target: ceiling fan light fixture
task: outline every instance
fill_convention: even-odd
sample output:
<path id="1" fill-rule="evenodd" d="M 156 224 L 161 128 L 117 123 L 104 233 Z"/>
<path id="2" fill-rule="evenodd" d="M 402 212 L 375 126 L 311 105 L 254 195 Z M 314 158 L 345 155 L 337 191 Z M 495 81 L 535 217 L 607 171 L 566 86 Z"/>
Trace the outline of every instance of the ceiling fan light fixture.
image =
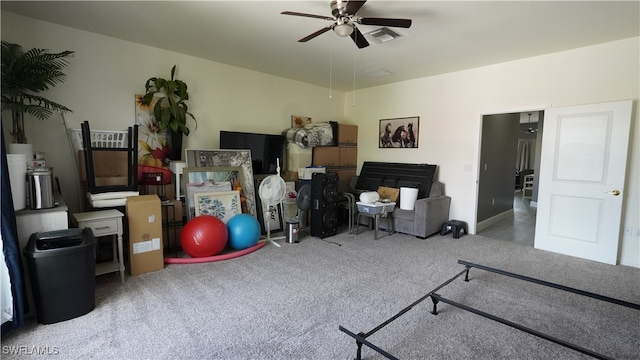
<path id="1" fill-rule="evenodd" d="M 351 35 L 351 34 L 354 30 L 353 26 L 351 24 L 343 23 L 344 24 L 339 24 L 335 25 L 333 29 L 336 34 L 341 37 L 347 37 Z"/>

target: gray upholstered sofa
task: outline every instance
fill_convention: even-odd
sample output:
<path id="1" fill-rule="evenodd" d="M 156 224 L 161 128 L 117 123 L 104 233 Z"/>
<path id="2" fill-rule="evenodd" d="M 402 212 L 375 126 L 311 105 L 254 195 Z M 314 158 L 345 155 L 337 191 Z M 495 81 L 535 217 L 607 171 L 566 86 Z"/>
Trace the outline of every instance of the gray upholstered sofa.
<path id="1" fill-rule="evenodd" d="M 385 163 L 369 163 L 365 162 L 359 176 L 351 178 L 349 191 L 354 193 L 357 202 L 360 192 L 376 190 L 377 186 L 398 187 L 405 186 L 419 188 L 420 192 L 414 210 L 402 210 L 399 206 L 399 200 L 391 216 L 392 216 L 393 231 L 413 235 L 422 239 L 440 232 L 443 223 L 449 220 L 449 213 L 451 197 L 444 195 L 444 184 L 439 181 L 433 181 L 433 176 L 435 172 L 435 165 L 419 164 Z M 387 221 L 379 221 L 380 229 L 387 229 Z"/>
<path id="2" fill-rule="evenodd" d="M 444 195 L 444 183 L 437 181 L 432 183 L 430 192 L 428 197 L 416 200 L 414 211 L 400 209 L 399 204 L 394 210 L 392 214 L 393 231 L 414 235 L 423 238 L 440 232 L 442 224 L 449 220 L 449 212 L 451 197 Z M 387 230 L 387 221 L 380 221 L 380 228 Z"/>

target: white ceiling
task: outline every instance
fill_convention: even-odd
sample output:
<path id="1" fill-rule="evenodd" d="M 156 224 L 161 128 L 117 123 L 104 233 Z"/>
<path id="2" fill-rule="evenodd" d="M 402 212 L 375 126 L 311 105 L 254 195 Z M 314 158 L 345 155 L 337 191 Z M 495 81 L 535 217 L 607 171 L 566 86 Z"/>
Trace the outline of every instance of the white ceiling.
<path id="1" fill-rule="evenodd" d="M 410 29 L 393 29 L 406 36 L 390 42 L 358 49 L 350 38 L 341 38 L 331 31 L 302 44 L 297 40 L 326 26 L 332 22 L 311 18 L 281 15 L 284 10 L 330 16 L 331 10 L 328 1 L 4 1 L 0 2 L 2 10 L 113 37 L 321 86 L 346 91 L 472 68 L 633 37 L 640 36 L 640 1 L 496 1 L 395 1 L 369 0 L 356 15 L 371 17 L 409 18 L 414 21 Z M 369 76 L 365 73 L 381 69 L 393 73 L 385 76 Z M 358 25 L 363 33 L 375 30 L 376 26 Z"/>

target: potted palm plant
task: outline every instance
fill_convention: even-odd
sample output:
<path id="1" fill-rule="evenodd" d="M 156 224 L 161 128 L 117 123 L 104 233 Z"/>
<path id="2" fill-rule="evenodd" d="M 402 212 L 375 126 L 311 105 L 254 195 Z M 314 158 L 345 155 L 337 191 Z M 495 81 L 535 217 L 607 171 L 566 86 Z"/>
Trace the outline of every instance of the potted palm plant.
<path id="1" fill-rule="evenodd" d="M 37 94 L 45 91 L 63 82 L 67 76 L 61 71 L 68 65 L 68 57 L 73 56 L 74 51 L 65 51 L 58 53 L 51 53 L 46 49 L 33 48 L 25 52 L 20 45 L 2 41 L 1 48 L 1 111 L 11 111 L 12 125 L 11 135 L 14 143 L 26 144 L 27 140 L 24 123 L 26 114 L 42 120 L 48 119 L 56 111 L 64 113 L 72 111 L 68 108 Z"/>
<path id="2" fill-rule="evenodd" d="M 143 102 L 147 104 L 151 104 L 155 97 L 156 102 L 153 108 L 153 112 L 155 120 L 160 128 L 169 132 L 170 136 L 170 150 L 169 158 L 172 160 L 181 160 L 182 135 L 188 136 L 190 132 L 187 122 L 187 117 L 193 119 L 197 126 L 197 122 L 193 114 L 188 111 L 188 106 L 186 102 L 189 98 L 186 83 L 175 78 L 176 64 L 171 68 L 171 76 L 170 80 L 157 77 L 153 77 L 147 80 L 145 84 L 145 88 L 146 92 L 143 98 Z"/>

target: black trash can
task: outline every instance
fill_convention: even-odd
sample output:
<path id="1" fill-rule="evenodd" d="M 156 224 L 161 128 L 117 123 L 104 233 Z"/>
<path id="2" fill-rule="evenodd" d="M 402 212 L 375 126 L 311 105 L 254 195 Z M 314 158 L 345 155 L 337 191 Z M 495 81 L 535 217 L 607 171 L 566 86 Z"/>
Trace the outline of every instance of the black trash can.
<path id="1" fill-rule="evenodd" d="M 91 229 L 75 229 L 69 229 L 36 233 L 32 234 L 24 251 L 30 276 L 38 323 L 49 324 L 67 320 L 86 314 L 95 308 L 95 238 Z"/>

